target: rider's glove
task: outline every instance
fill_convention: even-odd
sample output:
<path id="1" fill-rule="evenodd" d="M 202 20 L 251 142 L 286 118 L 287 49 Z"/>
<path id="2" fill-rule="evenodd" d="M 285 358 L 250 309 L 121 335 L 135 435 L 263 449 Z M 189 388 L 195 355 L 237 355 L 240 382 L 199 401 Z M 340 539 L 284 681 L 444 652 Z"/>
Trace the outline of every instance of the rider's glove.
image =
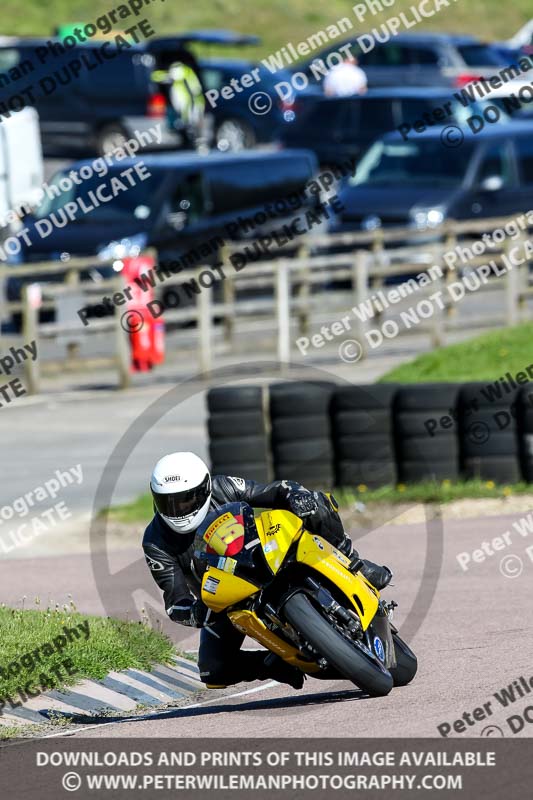
<path id="1" fill-rule="evenodd" d="M 167 613 L 172 621 L 188 626 L 196 628 L 200 628 L 203 626 L 207 612 L 207 607 L 201 601 L 190 598 L 185 598 L 167 609 Z"/>
<path id="2" fill-rule="evenodd" d="M 318 508 L 318 503 L 314 496 L 309 492 L 300 491 L 290 492 L 288 499 L 288 504 L 291 512 L 302 519 L 303 519 L 317 512 Z"/>

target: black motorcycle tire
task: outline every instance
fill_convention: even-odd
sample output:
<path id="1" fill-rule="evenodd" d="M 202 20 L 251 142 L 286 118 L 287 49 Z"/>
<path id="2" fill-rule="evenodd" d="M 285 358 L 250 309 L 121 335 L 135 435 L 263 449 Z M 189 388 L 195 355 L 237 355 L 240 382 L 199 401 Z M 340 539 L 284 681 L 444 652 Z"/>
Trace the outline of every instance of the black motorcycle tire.
<path id="1" fill-rule="evenodd" d="M 418 666 L 417 657 L 413 652 L 397 633 L 392 633 L 396 658 L 397 666 L 390 669 L 395 687 L 405 686 L 412 681 L 416 674 Z"/>
<path id="2" fill-rule="evenodd" d="M 393 687 L 393 678 L 388 670 L 356 644 L 343 637 L 314 606 L 306 594 L 299 592 L 290 597 L 284 605 L 284 614 L 287 620 L 308 642 L 315 649 L 342 675 L 371 696 L 386 696 Z"/>

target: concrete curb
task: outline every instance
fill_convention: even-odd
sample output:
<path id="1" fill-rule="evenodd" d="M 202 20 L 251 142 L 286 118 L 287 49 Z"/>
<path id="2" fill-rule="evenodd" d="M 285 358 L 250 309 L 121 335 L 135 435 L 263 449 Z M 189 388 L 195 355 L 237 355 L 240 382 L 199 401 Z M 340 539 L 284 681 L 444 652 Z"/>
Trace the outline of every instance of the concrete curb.
<path id="1" fill-rule="evenodd" d="M 23 725 L 47 723 L 49 715 L 55 712 L 62 716 L 73 716 L 100 717 L 104 715 L 132 712 L 140 705 L 153 708 L 183 699 L 205 689 L 205 685 L 200 680 L 197 664 L 180 656 L 173 656 L 171 665 L 154 665 L 150 672 L 134 669 L 130 669 L 119 672 L 111 671 L 102 681 L 84 680 L 64 691 L 51 690 L 36 698 L 30 699 L 19 708 L 11 709 L 0 717 L 0 725 Z"/>

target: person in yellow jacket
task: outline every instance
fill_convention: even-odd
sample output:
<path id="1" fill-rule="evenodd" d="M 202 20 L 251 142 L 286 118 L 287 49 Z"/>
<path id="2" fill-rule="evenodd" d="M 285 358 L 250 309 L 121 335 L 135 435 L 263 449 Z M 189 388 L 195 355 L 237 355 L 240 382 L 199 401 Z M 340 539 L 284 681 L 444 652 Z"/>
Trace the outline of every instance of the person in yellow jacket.
<path id="1" fill-rule="evenodd" d="M 180 121 L 188 130 L 191 138 L 198 139 L 203 128 L 205 113 L 205 99 L 202 85 L 195 70 L 190 66 L 177 60 L 166 69 L 157 69 L 152 74 L 152 80 L 156 83 L 168 87 L 168 94 L 172 108 L 169 108 L 169 124 L 173 127 L 177 127 L 176 123 Z"/>

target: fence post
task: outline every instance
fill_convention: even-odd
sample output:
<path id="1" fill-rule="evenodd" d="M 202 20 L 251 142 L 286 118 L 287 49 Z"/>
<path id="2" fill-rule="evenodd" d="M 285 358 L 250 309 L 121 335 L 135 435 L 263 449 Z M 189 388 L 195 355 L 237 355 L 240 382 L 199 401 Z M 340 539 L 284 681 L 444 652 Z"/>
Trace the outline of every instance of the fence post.
<path id="1" fill-rule="evenodd" d="M 74 291 L 80 286 L 80 274 L 78 270 L 74 269 L 69 269 L 65 276 L 65 285 L 72 289 Z M 79 342 L 76 341 L 67 342 L 66 349 L 67 347 L 67 358 L 69 361 L 75 359 L 79 354 Z"/>
<path id="2" fill-rule="evenodd" d="M 299 328 L 299 333 L 303 336 L 307 335 L 309 328 L 310 296 L 311 283 L 310 280 L 310 268 L 307 260 L 309 257 L 309 249 L 307 245 L 303 244 L 298 249 L 296 260 L 304 260 L 306 264 L 298 271 L 298 279 L 299 283 L 297 291 L 298 302 L 298 308 L 297 312 Z"/>
<path id="3" fill-rule="evenodd" d="M 235 293 L 235 274 L 231 271 L 232 267 L 229 255 L 229 248 L 226 244 L 221 250 L 222 274 L 224 275 L 223 284 L 223 302 L 226 307 L 223 316 L 224 321 L 223 325 L 224 335 L 224 339 L 227 344 L 232 344 L 234 336 L 234 315 Z"/>
<path id="4" fill-rule="evenodd" d="M 8 321 L 7 298 L 6 296 L 5 283 L 4 279 L 7 278 L 7 271 L 5 267 L 0 267 L 0 287 L 3 289 L 0 293 L 0 344 L 2 340 L 2 324 Z"/>
<path id="5" fill-rule="evenodd" d="M 518 324 L 520 315 L 519 312 L 520 290 L 520 276 L 517 265 L 513 265 L 513 268 L 506 273 L 506 317 L 507 325 L 512 326 Z M 505 249 L 508 253 L 510 249 L 510 244 L 506 243 Z"/>
<path id="6" fill-rule="evenodd" d="M 530 269 L 532 262 L 527 260 L 526 263 L 522 264 L 517 267 L 518 273 L 518 308 L 519 318 L 522 319 L 524 314 L 527 310 L 527 292 L 529 285 L 529 279 Z M 519 240 L 519 244 L 524 252 L 526 251 L 526 245 L 529 241 L 525 233 L 521 233 Z"/>
<path id="7" fill-rule="evenodd" d="M 370 254 L 364 250 L 358 250 L 355 254 L 353 265 L 352 285 L 354 301 L 354 307 L 362 303 L 369 293 L 369 264 Z M 366 321 L 358 318 L 357 333 L 362 350 L 361 360 L 365 358 L 367 353 L 365 334 L 367 326 Z"/>
<path id="8" fill-rule="evenodd" d="M 446 290 L 446 277 L 444 273 L 443 276 L 439 278 L 438 285 L 441 291 L 441 301 L 444 307 L 442 309 L 435 303 L 432 317 L 433 323 L 431 327 L 431 340 L 433 347 L 438 348 L 443 346 L 444 342 L 444 321 L 446 310 L 445 302 L 443 296 Z M 441 245 L 437 244 L 432 250 L 433 256 L 433 265 L 441 267 L 439 263 L 441 252 Z M 434 294 L 433 290 L 431 293 Z"/>
<path id="9" fill-rule="evenodd" d="M 278 335 L 278 361 L 282 364 L 288 365 L 290 361 L 290 286 L 289 264 L 286 259 L 281 259 L 277 262 L 276 279 L 276 304 Z"/>
<path id="10" fill-rule="evenodd" d="M 444 259 L 444 255 L 448 252 L 454 250 L 457 245 L 457 236 L 455 232 L 448 228 L 448 230 L 443 245 L 442 260 L 445 266 L 443 267 L 445 275 L 445 286 L 447 290 L 455 274 Z M 447 319 L 448 319 L 457 315 L 457 310 L 455 306 L 452 302 L 446 302 L 446 308 L 445 313 Z"/>
<path id="11" fill-rule="evenodd" d="M 212 362 L 212 358 L 211 291 L 201 287 L 197 300 L 197 315 L 199 355 L 199 360 L 201 371 L 207 373 L 211 372 Z"/>
<path id="12" fill-rule="evenodd" d="M 25 360 L 24 365 L 24 371 L 28 393 L 35 394 L 39 392 L 40 378 L 39 361 L 40 355 L 38 337 L 38 318 L 39 310 L 37 304 L 31 301 L 31 287 L 27 285 L 22 287 L 22 333 L 24 343 L 30 343 L 35 341 L 37 346 L 37 356 L 34 361 L 30 358 Z"/>
<path id="13" fill-rule="evenodd" d="M 129 336 L 122 326 L 122 314 L 115 308 L 115 337 L 117 354 L 116 359 L 119 377 L 119 389 L 126 389 L 130 387 L 131 383 L 131 377 L 130 362 L 131 356 L 130 351 Z"/>

